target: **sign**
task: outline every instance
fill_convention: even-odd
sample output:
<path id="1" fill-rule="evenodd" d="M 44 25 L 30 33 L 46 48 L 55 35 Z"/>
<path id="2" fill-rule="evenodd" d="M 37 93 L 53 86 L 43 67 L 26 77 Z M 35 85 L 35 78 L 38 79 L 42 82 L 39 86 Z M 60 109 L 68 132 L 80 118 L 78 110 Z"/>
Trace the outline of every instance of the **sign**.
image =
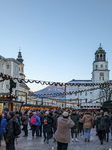
<path id="1" fill-rule="evenodd" d="M 2 114 L 3 107 L 3 103 L 0 103 L 0 114 Z"/>

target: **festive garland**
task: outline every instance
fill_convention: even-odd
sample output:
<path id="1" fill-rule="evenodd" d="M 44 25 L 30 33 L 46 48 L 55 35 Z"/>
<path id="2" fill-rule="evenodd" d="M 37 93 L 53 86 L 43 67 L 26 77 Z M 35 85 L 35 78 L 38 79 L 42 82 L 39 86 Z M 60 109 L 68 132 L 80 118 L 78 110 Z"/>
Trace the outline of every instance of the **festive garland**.
<path id="1" fill-rule="evenodd" d="M 1 73 L 0 76 L 1 78 L 2 76 L 3 80 L 0 80 L 0 82 L 4 81 L 5 80 L 10 80 L 8 79 L 16 80 L 20 83 L 24 82 L 25 83 L 35 83 L 43 85 L 50 85 L 50 86 L 52 85 L 59 86 L 57 85 L 61 86 L 66 86 L 66 85 L 70 86 L 68 85 L 73 86 L 95 86 L 106 85 L 111 86 L 112 84 L 112 83 L 106 82 L 108 83 L 64 83 L 58 82 L 44 81 L 36 80 L 26 79 L 14 78 L 8 75 Z"/>

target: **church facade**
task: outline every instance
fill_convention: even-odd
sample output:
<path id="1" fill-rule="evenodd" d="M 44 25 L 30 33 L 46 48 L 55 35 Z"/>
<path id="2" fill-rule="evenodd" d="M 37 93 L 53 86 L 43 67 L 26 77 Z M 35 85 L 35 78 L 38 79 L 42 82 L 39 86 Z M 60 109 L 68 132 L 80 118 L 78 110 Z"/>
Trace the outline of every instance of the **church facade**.
<path id="1" fill-rule="evenodd" d="M 110 70 L 108 68 L 108 61 L 106 59 L 106 53 L 101 46 L 101 43 L 99 47 L 97 51 L 96 49 L 95 55 L 95 59 L 93 63 L 92 79 L 90 80 L 76 80 L 74 79 L 67 83 L 81 84 L 86 84 L 91 83 L 89 84 L 96 83 L 103 83 L 112 82 L 110 79 L 109 81 L 109 74 Z M 73 103 L 79 104 L 84 102 L 88 103 L 89 102 L 103 102 L 107 100 L 105 93 L 105 90 L 98 89 L 96 90 L 86 91 L 82 92 L 69 95 L 66 95 L 66 100 L 69 99 L 70 99 L 72 104 Z M 86 86 L 82 85 L 82 86 L 75 85 L 71 86 L 72 85 L 66 85 L 66 92 L 69 92 L 82 90 L 94 88 L 93 86 Z M 97 86 L 96 86 L 94 87 L 99 87 Z M 108 93 L 108 91 L 106 92 Z M 106 95 L 108 96 L 108 94 Z M 111 87 L 110 88 L 111 90 Z"/>

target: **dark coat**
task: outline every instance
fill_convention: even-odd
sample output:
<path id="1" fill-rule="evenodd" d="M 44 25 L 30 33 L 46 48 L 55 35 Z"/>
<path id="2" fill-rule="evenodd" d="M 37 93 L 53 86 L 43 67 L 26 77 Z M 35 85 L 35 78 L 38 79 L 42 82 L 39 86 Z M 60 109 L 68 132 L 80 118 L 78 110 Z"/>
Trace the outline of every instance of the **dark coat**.
<path id="1" fill-rule="evenodd" d="M 79 117 L 80 116 L 76 114 L 72 114 L 71 117 L 71 119 L 75 124 L 73 128 L 76 129 L 74 128 L 78 128 Z"/>
<path id="2" fill-rule="evenodd" d="M 106 133 L 109 133 L 110 132 L 109 127 L 111 124 L 109 116 L 106 115 L 105 118 L 106 116 L 105 122 L 106 120 Z"/>
<path id="3" fill-rule="evenodd" d="M 43 120 L 44 116 L 42 114 L 37 116 L 39 117 L 41 122 L 41 127 L 43 123 Z"/>
<path id="4" fill-rule="evenodd" d="M 49 116 L 45 117 L 47 116 L 44 116 L 44 119 L 46 119 L 48 124 L 47 125 L 43 124 L 43 133 L 47 133 L 45 132 L 50 133 L 52 129 L 52 118 Z"/>
<path id="5" fill-rule="evenodd" d="M 59 116 L 54 116 L 52 117 L 53 119 L 52 127 L 54 128 L 57 128 L 57 120 Z"/>
<path id="6" fill-rule="evenodd" d="M 14 127 L 13 126 L 14 122 L 13 124 L 14 118 L 10 118 L 12 119 L 7 120 L 8 122 L 6 126 L 6 134 L 5 132 L 6 139 L 10 140 L 15 138 L 14 135 Z"/>
<path id="7" fill-rule="evenodd" d="M 1 125 L 2 116 L 0 114 L 0 127 Z M 2 135 L 0 133 L 0 141 L 2 139 Z"/>
<path id="8" fill-rule="evenodd" d="M 29 119 L 29 118 L 28 114 L 25 114 L 23 118 L 22 116 L 22 124 L 24 125 L 28 125 Z"/>
<path id="9" fill-rule="evenodd" d="M 83 129 L 83 122 L 82 124 L 81 120 L 83 117 L 83 115 L 81 115 L 79 116 L 78 129 L 81 130 Z"/>
<path id="10" fill-rule="evenodd" d="M 100 130 L 106 130 L 106 117 L 101 115 L 102 116 L 98 116 L 96 120 L 96 124 L 98 132 Z M 101 119 L 103 119 L 105 123 L 104 122 L 104 126 L 101 126 Z"/>
<path id="11" fill-rule="evenodd" d="M 17 118 L 19 123 L 21 124 L 21 120 L 19 115 L 17 115 L 16 118 Z"/>

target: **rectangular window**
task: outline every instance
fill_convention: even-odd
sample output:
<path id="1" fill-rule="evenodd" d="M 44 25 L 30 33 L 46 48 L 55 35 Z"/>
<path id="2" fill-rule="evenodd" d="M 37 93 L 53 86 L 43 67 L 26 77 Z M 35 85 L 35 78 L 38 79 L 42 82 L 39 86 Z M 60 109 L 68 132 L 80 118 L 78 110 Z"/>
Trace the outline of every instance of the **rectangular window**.
<path id="1" fill-rule="evenodd" d="M 9 89 L 9 84 L 6 84 L 6 89 Z"/>
<path id="2" fill-rule="evenodd" d="M 87 96 L 87 90 L 85 93 L 85 96 Z"/>
<path id="3" fill-rule="evenodd" d="M 82 92 L 80 92 L 80 96 L 82 96 Z"/>
<path id="4" fill-rule="evenodd" d="M 6 68 L 9 69 L 9 65 L 6 65 Z"/>
<path id="5" fill-rule="evenodd" d="M 75 93 L 75 96 L 77 96 L 77 93 Z"/>
<path id="6" fill-rule="evenodd" d="M 92 92 L 89 93 L 92 94 Z"/>

